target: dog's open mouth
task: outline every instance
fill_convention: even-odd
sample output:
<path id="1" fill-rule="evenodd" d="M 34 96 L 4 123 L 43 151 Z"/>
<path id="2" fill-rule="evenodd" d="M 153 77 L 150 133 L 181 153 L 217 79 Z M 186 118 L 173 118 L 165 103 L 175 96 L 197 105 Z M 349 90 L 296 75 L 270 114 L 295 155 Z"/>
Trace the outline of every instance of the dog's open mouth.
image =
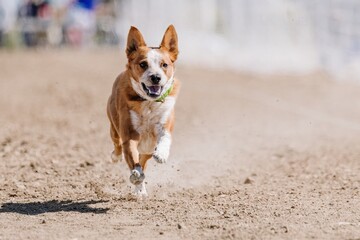
<path id="1" fill-rule="evenodd" d="M 160 97 L 162 89 L 162 87 L 160 86 L 147 86 L 143 83 L 141 83 L 144 90 L 147 94 L 149 96 L 155 98 Z"/>

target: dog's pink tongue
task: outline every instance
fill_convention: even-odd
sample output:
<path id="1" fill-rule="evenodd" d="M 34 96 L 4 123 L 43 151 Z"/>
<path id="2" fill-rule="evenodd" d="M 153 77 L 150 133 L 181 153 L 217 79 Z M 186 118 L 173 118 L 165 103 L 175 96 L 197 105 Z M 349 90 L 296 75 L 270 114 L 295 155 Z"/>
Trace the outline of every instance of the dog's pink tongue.
<path id="1" fill-rule="evenodd" d="M 152 94 L 156 94 L 160 92 L 161 87 L 159 86 L 152 86 L 148 87 L 148 88 Z"/>

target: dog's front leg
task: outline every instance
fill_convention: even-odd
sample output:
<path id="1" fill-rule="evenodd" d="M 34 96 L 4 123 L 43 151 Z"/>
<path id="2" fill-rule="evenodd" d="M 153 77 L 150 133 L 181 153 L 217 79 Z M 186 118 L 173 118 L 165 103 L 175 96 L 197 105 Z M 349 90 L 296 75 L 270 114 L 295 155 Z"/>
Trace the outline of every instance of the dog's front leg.
<path id="1" fill-rule="evenodd" d="M 126 141 L 124 141 L 122 146 L 123 146 L 124 155 L 131 172 L 130 178 L 130 182 L 134 184 L 134 185 L 138 185 L 142 184 L 142 183 L 145 178 L 145 174 L 144 176 L 143 170 L 139 162 L 138 142 L 139 141 L 134 139 L 130 139 Z"/>
<path id="2" fill-rule="evenodd" d="M 171 134 L 170 129 L 169 129 L 162 125 L 161 125 L 157 127 L 158 132 L 157 137 L 157 144 L 155 150 L 153 154 L 153 158 L 159 163 L 166 163 L 167 160 L 169 156 L 171 143 Z"/>

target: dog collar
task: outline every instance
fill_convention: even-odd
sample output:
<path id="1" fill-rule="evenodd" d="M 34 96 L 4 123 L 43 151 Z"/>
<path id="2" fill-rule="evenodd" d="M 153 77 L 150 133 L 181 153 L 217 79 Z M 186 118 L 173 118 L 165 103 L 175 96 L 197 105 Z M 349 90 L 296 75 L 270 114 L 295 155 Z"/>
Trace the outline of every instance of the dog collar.
<path id="1" fill-rule="evenodd" d="M 164 102 L 166 97 L 170 94 L 173 89 L 173 83 L 170 88 L 159 98 L 155 101 L 158 102 L 164 103 L 162 102 Z"/>

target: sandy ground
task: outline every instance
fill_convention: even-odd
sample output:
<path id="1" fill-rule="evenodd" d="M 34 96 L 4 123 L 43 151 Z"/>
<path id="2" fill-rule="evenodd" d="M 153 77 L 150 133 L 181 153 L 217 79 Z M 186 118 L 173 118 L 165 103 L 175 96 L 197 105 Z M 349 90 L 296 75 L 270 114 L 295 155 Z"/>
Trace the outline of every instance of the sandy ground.
<path id="1" fill-rule="evenodd" d="M 177 74 L 183 84 L 177 107 L 177 121 L 170 161 L 165 165 L 151 163 L 146 174 L 149 197 L 143 201 L 135 201 L 129 194 L 132 190 L 128 179 L 129 173 L 124 162 L 113 164 L 109 161 L 112 144 L 109 137 L 109 126 L 105 112 L 106 103 L 114 78 L 124 67 L 124 61 L 116 50 L 67 51 L 0 53 L 0 239 L 360 239 L 360 86 L 332 81 L 324 73 L 305 76 L 260 76 L 194 69 L 179 65 Z"/>

